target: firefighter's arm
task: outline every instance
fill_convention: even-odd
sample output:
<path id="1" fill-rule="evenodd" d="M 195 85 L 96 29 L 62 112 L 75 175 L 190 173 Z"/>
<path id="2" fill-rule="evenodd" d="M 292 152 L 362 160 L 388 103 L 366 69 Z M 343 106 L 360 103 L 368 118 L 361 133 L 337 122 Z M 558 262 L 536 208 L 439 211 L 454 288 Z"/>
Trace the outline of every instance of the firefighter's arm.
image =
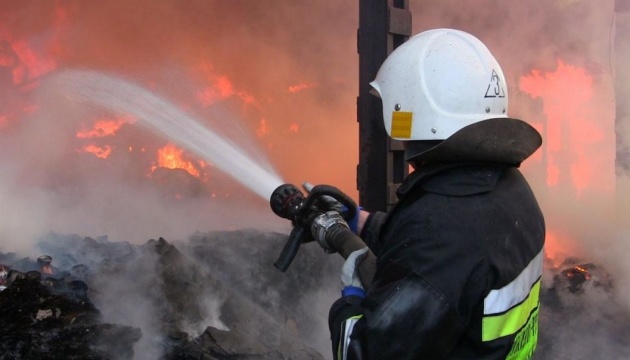
<path id="1" fill-rule="evenodd" d="M 332 306 L 329 313 L 329 327 L 331 336 L 333 359 L 336 360 L 361 359 L 361 357 L 356 357 L 357 353 L 360 354 L 361 350 L 359 341 L 353 341 L 351 344 L 351 336 L 356 325 L 362 321 L 363 315 L 361 305 L 363 298 L 357 295 L 345 296 L 336 301 Z M 353 348 L 350 347 L 352 343 Z"/>
<path id="2" fill-rule="evenodd" d="M 377 254 L 381 251 L 381 246 L 379 239 L 381 229 L 386 217 L 386 214 L 382 212 L 374 212 L 370 213 L 363 210 L 359 210 L 358 220 L 357 233 L 374 253 Z"/>
<path id="3" fill-rule="evenodd" d="M 389 284 L 383 288 L 374 288 L 364 299 L 357 295 L 344 296 L 332 305 L 329 316 L 329 323 L 335 360 L 380 359 L 411 359 L 424 358 L 439 359 L 449 354 L 461 337 L 464 327 L 459 321 L 455 311 L 439 292 L 415 273 L 410 273 L 404 278 Z"/>
<path id="4" fill-rule="evenodd" d="M 329 323 L 331 334 L 333 355 L 335 360 L 355 359 L 357 354 L 360 353 L 360 347 L 356 349 L 350 349 L 350 346 L 357 346 L 357 342 L 351 343 L 350 337 L 353 332 L 354 326 L 359 322 L 362 317 L 361 301 L 365 298 L 366 294 L 359 275 L 359 266 L 366 257 L 369 251 L 367 247 L 354 251 L 349 255 L 343 265 L 341 273 L 342 293 L 342 298 L 333 304 L 329 316 Z"/>

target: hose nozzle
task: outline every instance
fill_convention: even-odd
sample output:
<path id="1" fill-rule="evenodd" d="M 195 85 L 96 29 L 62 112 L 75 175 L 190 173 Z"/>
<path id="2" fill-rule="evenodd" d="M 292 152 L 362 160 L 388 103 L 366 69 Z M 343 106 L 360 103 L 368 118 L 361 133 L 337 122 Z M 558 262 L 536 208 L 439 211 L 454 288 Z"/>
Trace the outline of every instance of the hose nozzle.
<path id="1" fill-rule="evenodd" d="M 275 189 L 270 198 L 270 205 L 273 212 L 280 217 L 294 221 L 298 211 L 302 206 L 305 200 L 303 193 L 295 186 L 291 184 L 284 184 Z"/>

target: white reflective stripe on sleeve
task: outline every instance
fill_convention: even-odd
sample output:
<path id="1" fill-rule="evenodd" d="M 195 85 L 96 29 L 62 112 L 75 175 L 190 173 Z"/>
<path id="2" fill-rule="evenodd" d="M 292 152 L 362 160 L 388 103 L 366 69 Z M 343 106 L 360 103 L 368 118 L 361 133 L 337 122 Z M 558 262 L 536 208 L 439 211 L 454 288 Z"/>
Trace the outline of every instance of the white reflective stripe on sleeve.
<path id="1" fill-rule="evenodd" d="M 357 315 L 346 320 L 342 323 L 342 327 L 340 343 L 338 351 L 338 358 L 341 360 L 347 360 L 347 351 L 350 341 L 350 336 L 356 323 L 361 319 L 363 315 Z"/>
<path id="2" fill-rule="evenodd" d="M 506 312 L 515 305 L 520 303 L 526 299 L 530 292 L 532 287 L 541 276 L 542 274 L 543 250 L 542 250 L 514 280 L 502 288 L 497 290 L 492 290 L 484 300 L 484 315 L 496 314 Z"/>

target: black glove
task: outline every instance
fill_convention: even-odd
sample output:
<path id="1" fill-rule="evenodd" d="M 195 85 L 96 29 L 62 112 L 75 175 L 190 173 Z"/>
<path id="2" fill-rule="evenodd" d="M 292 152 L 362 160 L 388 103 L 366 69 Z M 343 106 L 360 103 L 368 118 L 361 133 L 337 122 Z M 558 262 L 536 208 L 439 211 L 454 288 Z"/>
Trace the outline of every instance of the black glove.
<path id="1" fill-rule="evenodd" d="M 339 212 L 333 211 L 328 211 L 314 218 L 311 224 L 311 232 L 312 236 L 327 253 L 333 253 L 337 251 L 331 246 L 331 234 L 335 233 L 334 229 L 340 226 L 348 229 L 348 225 Z"/>
<path id="2" fill-rule="evenodd" d="M 347 220 L 348 226 L 353 233 L 358 234 L 358 224 L 359 214 L 362 209 L 361 206 L 357 207 L 355 216 L 351 219 L 348 219 L 346 215 L 348 210 L 348 208 L 336 199 L 330 196 L 321 196 L 315 201 L 314 206 L 317 210 L 324 212 L 330 211 L 334 211 L 339 213 Z M 302 187 L 309 193 L 313 189 L 314 185 L 308 182 L 303 182 Z"/>

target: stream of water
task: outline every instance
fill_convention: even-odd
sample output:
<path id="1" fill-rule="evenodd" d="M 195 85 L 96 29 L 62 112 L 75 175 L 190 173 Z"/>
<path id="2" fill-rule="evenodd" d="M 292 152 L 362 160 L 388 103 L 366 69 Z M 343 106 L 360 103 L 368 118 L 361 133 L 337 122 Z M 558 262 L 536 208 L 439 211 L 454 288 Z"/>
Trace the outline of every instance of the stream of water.
<path id="1" fill-rule="evenodd" d="M 218 168 L 264 199 L 268 201 L 272 193 L 283 182 L 280 176 L 272 169 L 249 157 L 245 151 L 203 124 L 201 120 L 183 111 L 168 100 L 155 94 L 139 85 L 122 78 L 94 71 L 78 70 L 66 70 L 56 74 L 49 80 L 55 91 L 71 101 L 83 103 L 108 109 L 115 113 L 131 115 L 142 124 L 165 137 L 179 146 L 195 154 L 200 158 Z"/>

